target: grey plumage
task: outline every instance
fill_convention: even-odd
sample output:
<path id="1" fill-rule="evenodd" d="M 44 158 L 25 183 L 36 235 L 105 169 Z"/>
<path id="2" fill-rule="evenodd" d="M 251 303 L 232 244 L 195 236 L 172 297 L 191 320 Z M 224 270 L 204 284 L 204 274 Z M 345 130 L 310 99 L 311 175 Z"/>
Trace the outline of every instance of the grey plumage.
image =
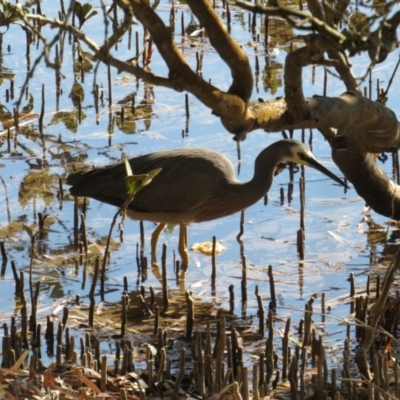
<path id="1" fill-rule="evenodd" d="M 135 157 L 129 160 L 133 174 L 144 174 L 158 168 L 163 168 L 149 185 L 140 190 L 129 205 L 128 215 L 134 219 L 154 221 L 164 225 L 168 223 L 179 223 L 182 229 L 186 229 L 186 225 L 192 222 L 201 222 L 226 216 L 242 210 L 252 205 L 265 195 L 271 186 L 276 165 L 282 161 L 291 161 L 314 167 L 345 187 L 345 183 L 316 161 L 304 144 L 295 140 L 280 140 L 267 147 L 256 158 L 253 178 L 247 182 L 241 182 L 236 177 L 232 163 L 223 155 L 215 151 L 199 148 L 168 150 Z M 120 207 L 127 197 L 125 182 L 126 173 L 124 163 L 109 165 L 71 174 L 67 179 L 67 184 L 72 185 L 70 191 L 73 196 L 85 196 Z M 152 256 L 155 262 L 155 245 L 162 226 L 156 236 L 152 238 Z M 181 257 L 188 263 L 187 253 Z M 184 241 L 180 235 L 180 246 Z"/>

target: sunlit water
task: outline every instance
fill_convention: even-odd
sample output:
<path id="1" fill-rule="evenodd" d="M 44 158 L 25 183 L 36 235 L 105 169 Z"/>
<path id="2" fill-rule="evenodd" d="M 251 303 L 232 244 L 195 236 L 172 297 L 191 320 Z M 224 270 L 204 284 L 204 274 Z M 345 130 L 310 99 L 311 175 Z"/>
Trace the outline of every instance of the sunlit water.
<path id="1" fill-rule="evenodd" d="M 1 235 L 10 259 L 14 260 L 18 269 L 28 273 L 30 237 L 22 230 L 22 224 L 36 226 L 38 211 L 48 216 L 46 227 L 51 230 L 36 242 L 37 250 L 34 263 L 34 280 L 42 281 L 39 310 L 41 318 L 55 311 L 64 299 L 88 295 L 91 281 L 91 272 L 84 286 L 82 266 L 73 263 L 73 200 L 69 197 L 63 201 L 57 200 L 58 177 L 65 177 L 67 164 L 77 160 L 102 165 L 122 159 L 123 155 L 131 156 L 167 149 L 186 147 L 202 147 L 217 150 L 229 157 L 237 169 L 238 165 L 236 144 L 211 112 L 189 94 L 190 114 L 188 137 L 181 137 L 186 123 L 184 94 L 157 87 L 151 93 L 153 114 L 136 122 L 135 129 L 128 134 L 123 132 L 114 124 L 113 134 L 108 133 L 109 121 L 115 119 L 120 106 L 108 107 L 107 70 L 102 64 L 97 71 L 97 83 L 105 89 L 104 105 L 100 105 L 100 117 L 97 125 L 92 93 L 93 72 L 85 74 L 83 110 L 86 115 L 75 134 L 61 122 L 51 122 L 56 109 L 55 74 L 41 63 L 29 84 L 29 92 L 34 98 L 34 113 L 40 114 L 42 82 L 46 85 L 44 130 L 46 145 L 44 150 L 40 138 L 22 133 L 18 135 L 18 144 L 11 140 L 11 154 L 8 149 L 6 129 L 2 133 L 1 151 L 2 205 L 0 209 Z M 364 203 L 352 189 L 347 192 L 314 170 L 306 168 L 305 261 L 300 264 L 296 245 L 296 234 L 300 222 L 298 181 L 300 174 L 295 174 L 293 200 L 289 203 L 286 195 L 290 177 L 287 171 L 277 176 L 268 194 L 268 206 L 261 201 L 246 210 L 243 241 L 248 268 L 248 299 L 246 311 L 242 311 L 240 284 L 242 269 L 240 250 L 236 237 L 239 232 L 240 214 L 189 227 L 189 245 L 210 240 L 214 234 L 226 249 L 217 259 L 218 276 L 215 297 L 211 293 L 211 257 L 190 252 L 191 264 L 183 286 L 216 308 L 228 308 L 228 286 L 235 285 L 235 312 L 238 317 L 256 316 L 257 304 L 254 292 L 257 284 L 267 308 L 269 300 L 268 265 L 273 266 L 278 302 L 276 328 L 283 328 L 285 319 L 290 316 L 295 325 L 301 317 L 304 304 L 312 295 L 324 292 L 331 309 L 324 328 L 327 343 L 334 345 L 342 342 L 345 330 L 340 321 L 348 315 L 349 273 L 355 273 L 357 286 L 365 285 L 367 274 L 379 268 L 383 253 L 388 253 L 387 233 L 393 236 L 392 245 L 397 243 L 397 234 L 386 226 L 387 219 L 372 212 L 367 216 L 379 227 L 380 235 L 367 233 L 369 226 L 363 221 Z M 108 302 L 120 301 L 123 277 L 127 275 L 130 289 L 135 289 L 137 280 L 136 247 L 140 238 L 138 221 L 125 221 L 124 242 L 118 246 L 119 234 L 115 229 L 112 237 L 115 241 L 107 274 L 107 289 L 118 288 L 105 296 Z M 10 81 L 3 80 L 0 88 L 4 110 L 12 111 L 26 77 L 25 38 L 18 27 L 12 25 L 3 37 L 3 68 L 10 68 L 15 75 L 15 99 L 5 103 L 5 91 L 10 88 Z M 222 89 L 228 89 L 230 82 L 229 70 L 204 38 L 183 38 L 176 32 L 175 39 L 194 69 L 196 63 L 195 50 L 200 51 L 204 43 L 203 76 Z M 253 38 L 248 25 L 248 13 L 234 10 L 232 33 L 245 47 L 253 67 L 258 51 L 261 71 L 255 83 L 253 98 L 271 98 L 271 93 L 263 90 L 262 73 L 266 63 L 265 50 L 261 42 L 252 47 Z M 89 200 L 86 221 L 90 242 L 100 241 L 103 248 L 115 210 L 112 206 Z M 241 147 L 240 179 L 246 180 L 252 177 L 254 157 L 264 148 L 281 137 L 280 133 L 268 134 L 260 130 L 251 133 Z M 135 91 L 137 106 L 144 97 L 145 84 L 112 70 L 114 104 Z M 9 263 L 0 283 L 1 317 L 8 323 L 12 314 L 18 315 L 14 300 L 14 281 Z M 72 111 L 73 107 L 69 94 L 74 80 L 71 48 L 66 38 L 59 110 Z M 172 270 L 173 253 L 177 248 L 177 232 L 162 234 L 159 244 L 159 255 L 162 243 L 168 244 L 168 269 L 170 289 L 183 290 L 176 282 Z M 332 171 L 340 175 L 330 156 L 329 147 L 318 133 L 313 131 L 312 149 L 317 158 Z M 304 70 L 304 90 L 308 96 L 323 93 L 323 69 L 317 66 L 313 82 L 311 67 Z M 398 55 L 393 53 L 373 75 L 385 88 Z M 86 23 L 89 34 L 102 38 L 101 22 L 103 17 L 99 15 Z M 269 63 L 283 63 L 286 53 L 279 45 L 268 50 Z M 155 48 L 151 66 L 154 73 L 167 74 L 163 62 Z M 342 84 L 329 75 L 328 95 L 337 95 L 344 91 Z M 160 291 L 160 282 L 149 267 L 148 279 L 140 284 Z M 134 50 L 129 50 L 126 37 L 116 53 L 122 59 L 130 59 Z M 366 64 L 365 58 L 353 59 L 356 74 L 362 74 Z M 392 91 L 387 105 L 397 113 L 398 95 Z M 53 15 L 53 2 L 43 2 L 42 10 L 46 15 Z M 163 18 L 168 19 L 170 6 L 164 2 L 158 8 Z M 184 11 L 187 24 L 191 19 L 186 7 L 177 7 L 177 21 Z M 22 130 L 37 133 L 38 123 L 36 119 Z M 145 221 L 145 234 L 148 239 L 155 225 Z M 49 178 L 39 185 L 35 185 L 43 169 Z M 391 175 L 391 158 L 382 166 Z M 31 65 L 38 53 L 31 45 Z M 274 97 L 283 95 L 282 87 L 278 86 Z M 283 205 L 280 198 L 280 188 L 286 193 Z M 319 312 L 320 300 L 319 296 L 315 302 L 315 311 Z M 146 240 L 145 255 L 149 256 L 149 244 Z M 142 28 L 134 25 L 133 32 L 137 29 L 142 36 Z M 262 20 L 258 16 L 257 21 L 259 33 Z M 294 136 L 300 139 L 301 132 L 296 131 Z M 52 35 L 52 31 L 44 29 L 45 34 Z M 310 134 L 308 129 L 305 136 L 308 142 Z M 282 80 L 282 69 L 277 74 Z"/>

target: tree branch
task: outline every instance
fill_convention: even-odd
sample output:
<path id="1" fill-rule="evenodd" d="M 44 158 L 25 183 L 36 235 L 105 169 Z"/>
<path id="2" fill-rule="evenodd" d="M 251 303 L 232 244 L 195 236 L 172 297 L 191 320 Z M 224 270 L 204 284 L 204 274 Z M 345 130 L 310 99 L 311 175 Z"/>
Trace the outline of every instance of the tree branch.
<path id="1" fill-rule="evenodd" d="M 254 120 L 252 113 L 248 110 L 247 105 L 239 96 L 223 92 L 204 80 L 189 67 L 179 50 L 173 42 L 171 33 L 158 16 L 143 0 L 133 0 L 132 5 L 135 15 L 145 27 L 149 29 L 155 44 L 166 62 L 169 69 L 169 78 L 164 77 L 153 74 L 133 63 L 122 61 L 112 56 L 109 49 L 121 33 L 125 31 L 126 26 L 121 27 L 107 42 L 100 47 L 83 32 L 67 22 L 56 19 L 50 19 L 44 16 L 24 13 L 23 18 L 66 31 L 74 35 L 78 40 L 87 45 L 97 58 L 107 65 L 114 66 L 118 71 L 132 74 L 148 83 L 180 91 L 186 90 L 196 96 L 200 101 L 211 109 L 216 115 L 220 116 L 221 121 L 228 131 L 238 135 L 253 130 Z M 121 6 L 126 7 L 125 1 L 121 0 Z"/>
<path id="2" fill-rule="evenodd" d="M 343 16 L 347 8 L 350 3 L 350 0 L 337 0 L 336 4 L 335 5 L 335 12 L 333 20 L 334 26 L 335 26 L 340 23 L 341 20 L 342 22 Z"/>
<path id="3" fill-rule="evenodd" d="M 379 27 L 368 35 L 358 32 L 346 31 L 345 34 L 341 33 L 324 21 L 323 9 L 319 10 L 318 0 L 310 0 L 312 4 L 311 9 L 315 16 L 311 15 L 307 13 L 279 5 L 278 7 L 266 7 L 243 0 L 231 0 L 231 3 L 239 6 L 244 9 L 257 13 L 269 15 L 277 15 L 283 17 L 294 27 L 301 29 L 315 30 L 321 35 L 330 38 L 331 46 L 342 52 L 348 50 L 351 56 L 361 51 L 368 51 L 368 52 L 373 63 L 378 63 L 384 61 L 389 53 L 395 49 L 397 43 L 396 30 L 400 22 L 400 11 L 396 12 L 389 20 L 382 20 Z M 334 19 L 335 24 L 343 14 L 348 5 L 347 0 L 343 0 L 338 2 L 337 14 Z M 311 26 L 304 28 L 304 22 L 309 22 Z M 370 25 L 378 18 L 374 14 L 373 19 Z"/>
<path id="4" fill-rule="evenodd" d="M 359 94 L 363 94 L 356 79 L 350 67 L 345 53 L 341 52 L 336 49 L 327 49 L 328 57 L 337 61 L 337 65 L 334 66 L 346 87 L 347 91 L 353 91 Z M 320 0 L 307 0 L 308 8 L 313 16 L 318 19 L 323 21 L 330 26 L 335 29 L 336 25 L 334 21 L 336 14 L 335 5 L 333 1 L 328 4 L 328 0 L 322 1 L 322 6 Z M 347 7 L 348 3 L 344 2 L 340 2 L 340 7 Z"/>
<path id="5" fill-rule="evenodd" d="M 182 54 L 174 43 L 171 31 L 144 0 L 132 0 L 131 3 L 133 7 L 135 15 L 138 19 L 149 31 L 155 44 L 166 63 L 169 69 L 169 79 L 173 81 L 175 90 L 181 91 L 185 90 L 193 94 L 204 104 L 213 110 L 214 113 L 220 116 L 222 122 L 228 131 L 236 133 L 247 132 L 253 128 L 253 119 L 251 114 L 247 109 L 247 104 L 237 95 L 229 93 L 225 93 L 207 82 L 192 70 L 186 62 Z M 233 82 L 232 87 L 236 90 L 241 91 L 240 86 Z M 241 94 L 246 98 L 249 95 L 246 92 Z M 239 79 L 235 70 L 235 80 Z M 200 6 L 200 12 L 205 12 Z"/>
<path id="6" fill-rule="evenodd" d="M 274 16 L 280 16 L 286 19 L 293 27 L 304 28 L 304 21 L 309 22 L 310 24 L 309 30 L 315 30 L 321 34 L 331 37 L 335 42 L 340 44 L 346 40 L 346 36 L 340 33 L 335 29 L 331 27 L 323 21 L 305 12 L 293 9 L 279 5 L 279 7 L 267 7 L 251 3 L 253 2 L 242 0 L 230 0 L 231 3 L 249 11 Z M 296 17 L 298 20 L 293 19 L 288 17 Z"/>
<path id="7" fill-rule="evenodd" d="M 293 120 L 284 99 L 251 102 L 249 106 L 253 113 L 256 120 L 256 128 L 261 128 L 267 131 L 276 132 L 286 129 L 293 129 L 312 128 L 323 129 L 334 128 L 339 129 L 338 134 L 346 137 L 346 143 L 345 148 L 355 151 L 376 153 L 393 149 L 400 147 L 400 137 L 399 124 L 394 112 L 381 104 L 351 92 L 346 92 L 338 97 L 328 97 L 316 96 L 306 99 L 308 117 L 302 120 Z"/>
<path id="8" fill-rule="evenodd" d="M 313 16 L 319 20 L 322 21 L 326 22 L 324 10 L 319 0 L 307 0 L 308 9 Z"/>
<path id="9" fill-rule="evenodd" d="M 310 63 L 310 56 L 308 47 L 304 47 L 289 53 L 286 57 L 284 71 L 284 79 L 285 99 L 292 122 L 308 119 L 309 115 L 307 104 L 305 100 L 302 85 L 302 68 Z"/>
<path id="10" fill-rule="evenodd" d="M 87 45 L 97 58 L 107 65 L 114 66 L 120 72 L 130 73 L 148 83 L 173 89 L 175 88 L 172 80 L 151 73 L 135 65 L 128 62 L 122 61 L 114 57 L 108 52 L 104 51 L 104 47 L 100 47 L 93 41 L 88 38 L 82 31 L 66 22 L 55 19 L 50 19 L 41 15 L 35 14 L 26 14 L 26 18 L 29 20 L 36 21 L 43 25 L 47 25 L 59 28 L 74 35 L 78 39 Z"/>
<path id="11" fill-rule="evenodd" d="M 335 65 L 336 72 L 338 73 L 343 82 L 345 86 L 347 91 L 352 91 L 358 94 L 362 95 L 362 91 L 359 85 L 356 77 L 353 73 L 350 67 L 349 62 L 346 55 L 336 50 L 327 50 L 328 57 L 337 61 L 337 65 Z"/>
<path id="12" fill-rule="evenodd" d="M 378 165 L 371 154 L 365 153 L 354 152 L 350 150 L 342 150 L 341 145 L 335 144 L 335 140 L 340 142 L 344 139 L 339 137 L 333 141 L 332 158 L 346 177 L 354 186 L 354 188 L 357 192 L 375 212 L 396 220 L 400 220 L 400 187 L 394 184 L 386 175 Z M 335 149 L 336 145 L 340 149 Z"/>
<path id="13" fill-rule="evenodd" d="M 245 53 L 235 40 L 233 40 L 219 17 L 211 6 L 209 1 L 205 0 L 187 0 L 187 3 L 202 25 L 206 32 L 211 44 L 215 49 L 231 70 L 233 81 L 227 93 L 238 95 L 246 104 L 250 99 L 254 83 L 253 80 L 253 73 L 247 57 Z"/>

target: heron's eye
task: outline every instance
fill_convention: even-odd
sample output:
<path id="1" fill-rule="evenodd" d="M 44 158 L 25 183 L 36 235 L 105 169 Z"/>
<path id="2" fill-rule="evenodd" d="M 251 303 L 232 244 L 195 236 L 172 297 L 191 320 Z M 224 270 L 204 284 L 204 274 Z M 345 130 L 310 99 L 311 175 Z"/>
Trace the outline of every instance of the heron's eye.
<path id="1" fill-rule="evenodd" d="M 304 160 L 306 159 L 306 155 L 302 152 L 298 152 L 297 155 L 300 160 Z"/>

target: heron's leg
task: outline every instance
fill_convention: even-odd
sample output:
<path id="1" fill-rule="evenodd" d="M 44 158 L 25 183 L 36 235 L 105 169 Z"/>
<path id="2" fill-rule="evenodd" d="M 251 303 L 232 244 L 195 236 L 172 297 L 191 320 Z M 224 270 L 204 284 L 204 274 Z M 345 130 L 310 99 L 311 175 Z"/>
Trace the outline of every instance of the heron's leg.
<path id="1" fill-rule="evenodd" d="M 188 266 L 189 264 L 189 258 L 187 248 L 187 225 L 185 224 L 180 224 L 179 244 L 178 249 L 180 255 L 182 260 L 182 265 L 184 266 Z"/>
<path id="2" fill-rule="evenodd" d="M 151 261 L 152 265 L 157 265 L 156 248 L 158 240 L 160 234 L 164 228 L 166 224 L 164 223 L 160 223 L 154 231 L 151 237 Z"/>

